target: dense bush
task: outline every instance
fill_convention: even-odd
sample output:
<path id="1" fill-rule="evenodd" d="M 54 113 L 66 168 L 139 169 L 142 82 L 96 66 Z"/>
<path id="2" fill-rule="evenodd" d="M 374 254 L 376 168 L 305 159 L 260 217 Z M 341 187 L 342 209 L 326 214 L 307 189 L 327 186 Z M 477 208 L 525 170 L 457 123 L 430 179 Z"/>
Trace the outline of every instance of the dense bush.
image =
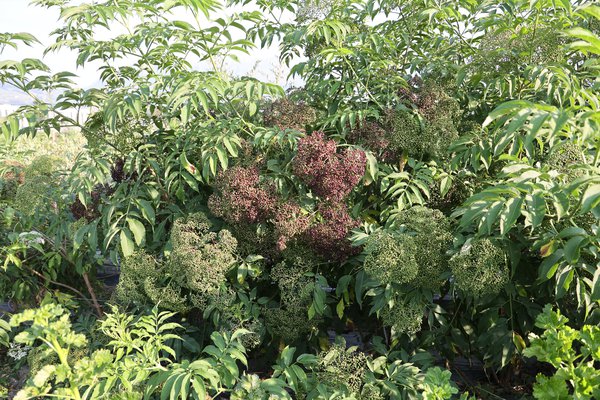
<path id="1" fill-rule="evenodd" d="M 451 370 L 461 356 L 481 360 L 494 389 L 523 387 L 538 396 L 594 398 L 597 336 L 592 327 L 600 323 L 600 109 L 598 68 L 600 8 L 591 2 L 513 1 L 509 2 L 437 1 L 232 1 L 230 9 L 213 0 L 92 2 L 35 0 L 36 5 L 60 10 L 61 20 L 48 51 L 69 50 L 77 54 L 77 66 L 99 65 L 99 88 L 79 89 L 68 72 L 53 72 L 39 59 L 0 62 L 0 83 L 24 92 L 33 100 L 0 122 L 0 297 L 16 310 L 11 326 L 0 322 L 1 359 L 12 375 L 32 373 L 10 387 L 22 397 L 50 394 L 78 398 L 213 398 L 223 395 L 240 398 L 374 399 L 449 398 L 469 389 L 484 393 L 477 384 L 450 381 L 451 372 L 432 365 L 432 352 Z M 302 87 L 290 90 L 249 77 L 228 75 L 223 61 L 274 43 Z M 12 151 L 18 143 L 35 144 L 43 134 L 60 137 L 74 128 L 87 140 L 74 161 L 59 152 L 41 150 L 38 158 Z M 34 45 L 37 39 L 25 33 L 0 33 L 0 48 Z M 525 363 L 543 371 L 547 360 L 558 370 L 531 383 Z M 119 268 L 117 288 L 104 283 L 106 264 Z M 94 112 L 78 121 L 65 111 L 85 107 Z M 338 336 L 357 336 L 360 346 L 347 346 Z M 557 342 L 578 345 L 570 352 L 551 348 Z M 39 98 L 40 91 L 57 94 L 51 102 Z M 562 314 L 550 313 L 547 303 L 559 308 Z"/>

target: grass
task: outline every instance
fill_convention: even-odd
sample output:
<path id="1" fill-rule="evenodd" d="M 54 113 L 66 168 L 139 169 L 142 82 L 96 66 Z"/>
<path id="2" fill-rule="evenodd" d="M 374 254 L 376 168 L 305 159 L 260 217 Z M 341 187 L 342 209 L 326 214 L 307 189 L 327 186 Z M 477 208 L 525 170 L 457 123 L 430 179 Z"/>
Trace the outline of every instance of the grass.
<path id="1" fill-rule="evenodd" d="M 66 130 L 59 133 L 57 132 L 47 135 L 43 133 L 38 134 L 34 138 L 22 136 L 18 138 L 0 156 L 2 158 L 20 163 L 26 165 L 39 156 L 55 156 L 65 161 L 63 167 L 67 169 L 72 166 L 77 156 L 83 149 L 86 144 L 86 140 L 79 130 Z"/>

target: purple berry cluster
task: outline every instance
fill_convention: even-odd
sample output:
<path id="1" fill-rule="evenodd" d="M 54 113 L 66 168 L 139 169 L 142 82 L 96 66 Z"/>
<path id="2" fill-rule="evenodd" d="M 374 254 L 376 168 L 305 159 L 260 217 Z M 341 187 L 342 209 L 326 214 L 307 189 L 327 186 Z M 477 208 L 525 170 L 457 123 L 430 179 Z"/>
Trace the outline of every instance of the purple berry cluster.
<path id="1" fill-rule="evenodd" d="M 308 214 L 292 199 L 283 200 L 277 193 L 274 185 L 261 177 L 258 166 L 237 166 L 219 173 L 214 189 L 214 193 L 209 197 L 208 205 L 212 213 L 222 218 L 236 230 L 236 226 L 242 228 L 252 224 L 264 224 L 271 229 L 274 247 L 280 252 L 288 248 L 290 240 L 301 240 L 326 260 L 341 261 L 351 254 L 353 250 L 346 239 L 350 231 L 360 223 L 351 217 L 345 200 L 364 174 L 366 166 L 366 157 L 363 151 L 356 149 L 347 149 L 338 153 L 336 141 L 327 140 L 322 132 L 316 132 L 300 140 L 298 144 L 298 151 L 293 161 L 293 171 L 312 192 L 317 197 L 316 216 Z"/>
<path id="2" fill-rule="evenodd" d="M 247 167 L 237 166 L 225 171 L 221 171 L 216 179 L 215 192 L 209 197 L 208 205 L 212 213 L 231 224 L 245 223 L 250 224 L 261 222 L 271 218 L 276 208 L 277 198 L 274 187 L 267 182 L 261 182 L 259 170 L 256 166 Z"/>
<path id="3" fill-rule="evenodd" d="M 361 149 L 347 149 L 341 153 L 337 153 L 337 146 L 335 141 L 326 139 L 323 132 L 315 132 L 299 141 L 297 154 L 293 162 L 293 171 L 307 186 L 311 191 L 323 200 L 333 202 L 339 202 L 346 198 L 358 183 L 364 174 L 366 166 L 366 155 Z"/>
<path id="4" fill-rule="evenodd" d="M 313 249 L 320 255 L 329 261 L 344 261 L 348 256 L 353 254 L 356 249 L 351 247 L 347 237 L 350 231 L 360 225 L 359 221 L 352 218 L 348 212 L 348 208 L 345 204 L 341 203 L 323 203 L 319 205 L 318 211 L 322 218 L 322 222 L 315 223 L 309 229 L 306 234 L 307 240 Z"/>
<path id="5" fill-rule="evenodd" d="M 297 154 L 293 161 L 293 171 L 312 192 L 319 197 L 317 210 L 321 218 L 308 229 L 305 236 L 313 249 L 327 260 L 336 261 L 341 261 L 353 252 L 347 239 L 348 233 L 360 223 L 351 217 L 345 200 L 364 175 L 366 166 L 366 155 L 361 149 L 346 149 L 342 152 L 338 152 L 336 142 L 332 140 L 327 140 L 323 132 L 315 132 L 299 141 Z"/>
<path id="6" fill-rule="evenodd" d="M 282 251 L 286 249 L 288 241 L 303 234 L 309 227 L 311 222 L 309 215 L 303 213 L 301 208 L 297 204 L 292 201 L 288 201 L 280 204 L 273 218 L 273 224 L 274 224 L 277 237 L 277 242 L 276 244 L 277 250 Z"/>

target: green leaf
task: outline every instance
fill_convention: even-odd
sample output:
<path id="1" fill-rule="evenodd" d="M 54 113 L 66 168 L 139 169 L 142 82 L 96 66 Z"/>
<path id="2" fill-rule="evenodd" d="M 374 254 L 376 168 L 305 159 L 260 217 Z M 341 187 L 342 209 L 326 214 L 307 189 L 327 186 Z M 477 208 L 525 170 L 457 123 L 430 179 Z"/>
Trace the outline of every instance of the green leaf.
<path id="1" fill-rule="evenodd" d="M 593 277 L 591 288 L 592 288 L 591 297 L 591 301 L 595 302 L 596 301 L 600 301 L 600 268 L 596 268 L 596 270 Z"/>
<path id="2" fill-rule="evenodd" d="M 121 249 L 123 253 L 124 256 L 127 257 L 133 254 L 135 246 L 131 236 L 131 232 L 126 228 L 123 228 L 120 233 L 120 241 Z"/>
<path id="3" fill-rule="evenodd" d="M 538 374 L 536 378 L 536 382 L 533 386 L 534 397 L 538 399 L 549 399 L 566 400 L 570 398 L 568 386 L 564 378 L 560 376 L 556 375 L 548 378 L 542 374 Z"/>
<path id="4" fill-rule="evenodd" d="M 579 260 L 581 247 L 583 242 L 588 240 L 586 236 L 575 236 L 568 240 L 564 247 L 564 256 L 567 262 L 571 264 L 575 263 Z"/>
<path id="5" fill-rule="evenodd" d="M 338 316 L 340 320 L 342 320 L 344 316 L 344 312 L 345 306 L 343 298 L 342 300 L 341 298 L 336 307 L 336 311 Z"/>
<path id="6" fill-rule="evenodd" d="M 532 229 L 536 229 L 543 221 L 546 214 L 546 205 L 545 201 L 543 197 L 540 193 L 535 193 L 531 196 L 528 196 L 526 200 L 527 210 L 528 215 L 527 218 L 527 222 L 531 225 Z"/>
<path id="7" fill-rule="evenodd" d="M 205 385 L 203 381 L 200 377 L 197 377 L 192 380 L 192 385 L 194 392 L 197 396 L 199 400 L 205 400 L 206 398 L 206 390 Z"/>
<path id="8" fill-rule="evenodd" d="M 225 136 L 223 139 L 223 143 L 227 149 L 229 153 L 232 157 L 237 157 L 238 155 L 238 151 L 236 146 L 233 146 L 229 137 Z"/>
<path id="9" fill-rule="evenodd" d="M 219 161 L 224 171 L 228 168 L 228 155 L 226 151 L 222 146 L 219 145 L 215 147 L 215 148 Z"/>
<path id="10" fill-rule="evenodd" d="M 252 116 L 256 114 L 258 108 L 256 103 L 254 102 L 250 102 L 248 105 L 249 112 L 249 116 Z"/>
<path id="11" fill-rule="evenodd" d="M 142 215 L 150 224 L 154 224 L 155 222 L 155 212 L 153 207 L 149 201 L 142 199 L 140 199 L 137 201 L 142 213 Z"/>
<path id="12" fill-rule="evenodd" d="M 510 198 L 506 203 L 504 210 L 500 216 L 500 233 L 503 235 L 510 231 L 518 219 L 521 213 L 521 206 L 523 202 L 523 198 Z"/>
<path id="13" fill-rule="evenodd" d="M 448 175 L 442 178 L 440 182 L 440 193 L 443 199 L 446 195 L 452 186 L 453 180 L 452 176 Z"/>
<path id="14" fill-rule="evenodd" d="M 141 245 L 145 238 L 146 231 L 144 226 L 139 220 L 132 218 L 127 218 L 127 222 L 129 226 L 130 231 L 133 232 L 134 237 L 135 241 L 138 246 Z"/>
<path id="15" fill-rule="evenodd" d="M 487 213 L 483 216 L 482 221 L 483 222 L 480 228 L 480 232 L 490 235 L 492 232 L 493 227 L 501 210 L 503 209 L 504 203 L 500 201 L 497 201 L 490 207 Z"/>
<path id="16" fill-rule="evenodd" d="M 73 241 L 74 241 L 73 248 L 74 252 L 75 251 L 80 248 L 80 247 L 83 243 L 83 242 L 85 235 L 88 231 L 89 227 L 88 225 L 84 225 L 79 228 L 75 233 Z"/>
<path id="17" fill-rule="evenodd" d="M 6 321 L 4 319 L 0 319 L 0 345 L 7 347 L 9 346 L 9 334 L 11 330 L 10 324 Z"/>
<path id="18" fill-rule="evenodd" d="M 541 282 L 545 281 L 553 277 L 557 270 L 560 263 L 563 259 L 564 253 L 563 249 L 559 249 L 554 252 L 543 260 L 539 267 L 538 280 Z"/>
<path id="19" fill-rule="evenodd" d="M 578 10 L 579 13 L 584 13 L 589 15 L 599 20 L 600 20 L 600 6 L 599 6 L 591 4 L 585 6 Z"/>
<path id="20" fill-rule="evenodd" d="M 585 191 L 582 197 L 581 204 L 581 208 L 579 211 L 579 213 L 583 214 L 588 212 L 600 205 L 600 184 L 589 185 Z"/>
<path id="21" fill-rule="evenodd" d="M 180 158 L 180 163 L 183 168 L 192 175 L 192 176 L 197 177 L 200 175 L 197 169 L 193 164 L 189 162 L 185 153 L 181 153 Z"/>

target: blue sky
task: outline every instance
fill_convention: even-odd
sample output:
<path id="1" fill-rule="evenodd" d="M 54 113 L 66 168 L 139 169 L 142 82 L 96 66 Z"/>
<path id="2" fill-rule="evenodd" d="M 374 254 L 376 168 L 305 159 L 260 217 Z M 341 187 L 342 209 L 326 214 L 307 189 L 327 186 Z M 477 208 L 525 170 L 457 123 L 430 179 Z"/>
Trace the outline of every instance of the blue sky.
<path id="1" fill-rule="evenodd" d="M 29 5 L 29 0 L 0 0 L 0 32 L 29 32 L 36 36 L 43 44 L 42 46 L 27 47 L 22 45 L 17 52 L 8 48 L 0 56 L 0 60 L 9 59 L 21 59 L 29 57 L 41 58 L 44 47 L 52 43 L 50 32 L 58 26 L 58 10 L 50 10 Z M 230 64 L 228 69 L 239 76 L 252 72 L 252 75 L 259 79 L 278 83 L 282 85 L 286 83 L 278 79 L 277 71 L 280 67 L 278 61 L 278 54 L 276 49 L 269 49 L 261 50 L 257 49 L 248 56 L 240 57 L 240 64 Z M 75 54 L 66 50 L 62 50 L 58 53 L 50 53 L 43 58 L 44 62 L 49 65 L 53 72 L 64 71 L 71 71 L 78 75 L 77 81 L 80 86 L 86 88 L 98 85 L 98 74 L 95 68 L 75 69 Z M 288 68 L 284 68 L 283 77 L 287 75 Z M 258 61 L 258 68 L 254 68 Z"/>

